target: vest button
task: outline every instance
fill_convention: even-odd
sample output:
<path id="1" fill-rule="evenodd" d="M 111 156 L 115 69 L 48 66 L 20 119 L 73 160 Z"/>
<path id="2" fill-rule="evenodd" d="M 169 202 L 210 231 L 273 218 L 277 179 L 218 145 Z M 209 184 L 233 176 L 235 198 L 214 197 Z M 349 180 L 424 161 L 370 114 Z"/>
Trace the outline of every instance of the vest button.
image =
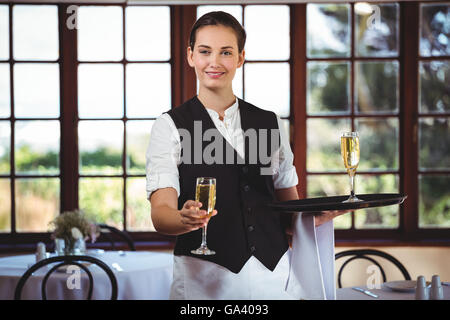
<path id="1" fill-rule="evenodd" d="M 252 253 L 256 251 L 256 247 L 255 246 L 251 246 L 250 249 L 250 250 Z"/>
<path id="2" fill-rule="evenodd" d="M 242 172 L 245 174 L 249 173 L 248 172 L 248 167 L 247 166 L 243 166 L 242 168 Z"/>
<path id="3" fill-rule="evenodd" d="M 247 213 L 250 214 L 251 214 L 252 210 L 251 207 L 248 207 L 247 209 Z"/>
<path id="4" fill-rule="evenodd" d="M 251 232 L 254 230 L 254 226 L 250 225 L 249 227 L 248 225 L 248 231 Z"/>
<path id="5" fill-rule="evenodd" d="M 248 192 L 250 190 L 250 186 L 249 185 L 245 185 L 244 187 L 244 191 Z"/>

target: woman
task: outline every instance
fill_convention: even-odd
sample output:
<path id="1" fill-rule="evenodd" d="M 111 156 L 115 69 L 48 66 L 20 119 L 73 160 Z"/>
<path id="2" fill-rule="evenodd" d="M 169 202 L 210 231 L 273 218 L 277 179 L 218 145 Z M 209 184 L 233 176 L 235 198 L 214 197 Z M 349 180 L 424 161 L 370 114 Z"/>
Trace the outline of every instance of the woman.
<path id="1" fill-rule="evenodd" d="M 151 217 L 157 232 L 178 236 L 174 252 L 174 277 L 170 299 L 288 299 L 293 298 L 285 291 L 289 270 L 289 248 L 286 233 L 290 223 L 283 220 L 286 215 L 272 212 L 266 205 L 271 202 L 298 199 L 296 187 L 298 180 L 288 139 L 280 129 L 280 119 L 274 113 L 260 109 L 236 97 L 231 87 L 236 70 L 244 64 L 246 32 L 236 19 L 227 13 L 219 11 L 205 14 L 192 27 L 187 55 L 189 65 L 195 69 L 199 85 L 198 95 L 158 118 L 153 126 L 147 154 L 147 195 L 151 203 Z M 281 141 L 279 148 L 271 151 L 271 158 L 280 161 L 278 166 L 270 165 L 272 174 L 263 173 L 262 169 L 269 166 L 259 157 L 253 162 L 249 161 L 255 142 L 249 141 L 244 133 L 253 130 L 260 132 L 282 132 L 278 137 Z M 204 210 L 198 210 L 202 205 L 195 201 L 195 178 L 199 176 L 215 177 L 217 181 L 216 206 L 211 221 Z M 219 149 L 232 154 L 233 162 L 217 161 L 210 163 L 201 158 L 199 163 L 198 155 L 204 155 L 209 142 L 204 139 L 207 130 L 217 130 L 224 139 Z M 217 253 L 211 256 L 196 256 L 189 252 L 199 246 L 201 238 L 200 228 L 208 224 L 208 246 Z M 333 218 L 338 213 L 328 212 L 316 219 L 315 224 L 319 225 Z M 257 135 L 256 145 L 270 147 L 274 141 L 269 138 L 264 141 Z M 187 139 L 180 132 L 186 133 L 191 138 Z M 202 148 L 199 153 L 195 146 Z M 199 142 L 198 132 L 202 134 Z"/>

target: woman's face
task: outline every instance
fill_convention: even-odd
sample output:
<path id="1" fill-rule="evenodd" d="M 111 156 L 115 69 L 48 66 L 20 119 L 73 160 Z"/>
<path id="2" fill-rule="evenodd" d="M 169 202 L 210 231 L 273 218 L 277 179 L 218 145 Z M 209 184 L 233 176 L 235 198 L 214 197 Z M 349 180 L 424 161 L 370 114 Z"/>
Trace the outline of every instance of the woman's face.
<path id="1" fill-rule="evenodd" d="M 244 50 L 239 54 L 238 49 L 237 38 L 232 28 L 220 25 L 215 26 L 204 26 L 197 30 L 195 45 L 193 50 L 188 46 L 187 55 L 188 61 L 190 66 L 195 68 L 196 75 L 200 85 L 200 90 L 203 87 L 211 90 L 232 89 L 232 81 L 235 75 L 236 69 L 242 66 L 245 54 Z"/>

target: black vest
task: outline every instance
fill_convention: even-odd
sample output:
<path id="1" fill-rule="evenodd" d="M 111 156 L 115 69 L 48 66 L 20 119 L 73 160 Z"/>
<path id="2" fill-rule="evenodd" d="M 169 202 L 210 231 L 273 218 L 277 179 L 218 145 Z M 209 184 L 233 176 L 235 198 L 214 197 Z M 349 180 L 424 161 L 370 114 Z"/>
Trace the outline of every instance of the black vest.
<path id="1" fill-rule="evenodd" d="M 272 175 L 261 174 L 261 168 L 271 166 L 258 157 L 257 161 L 250 159 L 249 152 L 255 146 L 248 143 L 248 139 L 245 139 L 245 159 L 240 158 L 238 154 L 223 137 L 222 150 L 225 155 L 223 163 L 208 163 L 192 150 L 199 151 L 199 142 L 202 152 L 213 141 L 203 141 L 203 134 L 209 129 L 218 131 L 204 106 L 196 96 L 180 106 L 168 112 L 179 131 L 189 132 L 192 138 L 190 142 L 182 137 L 182 162 L 179 166 L 180 186 L 180 195 L 178 201 L 179 210 L 187 200 L 195 200 L 196 177 L 216 177 L 216 207 L 218 214 L 210 219 L 207 229 L 207 239 L 208 247 L 217 253 L 211 256 L 192 255 L 190 251 L 199 247 L 201 242 L 201 229 L 177 236 L 174 254 L 190 256 L 213 262 L 222 266 L 235 273 L 239 272 L 252 254 L 272 272 L 280 259 L 288 248 L 287 238 L 282 224 L 280 213 L 272 211 L 266 204 L 276 201 Z M 242 130 L 252 129 L 279 129 L 275 113 L 260 109 L 238 98 Z M 271 139 L 269 133 L 265 148 L 269 157 Z M 227 161 L 225 157 L 232 155 L 234 162 Z M 199 120 L 201 124 L 201 134 L 198 138 L 199 130 Z M 190 146 L 191 152 L 186 151 L 184 146 Z M 263 147 L 258 137 L 258 143 L 256 147 Z M 197 142 L 197 149 L 193 144 Z M 196 129 L 193 122 L 197 123 Z M 279 144 L 279 133 L 277 137 Z"/>

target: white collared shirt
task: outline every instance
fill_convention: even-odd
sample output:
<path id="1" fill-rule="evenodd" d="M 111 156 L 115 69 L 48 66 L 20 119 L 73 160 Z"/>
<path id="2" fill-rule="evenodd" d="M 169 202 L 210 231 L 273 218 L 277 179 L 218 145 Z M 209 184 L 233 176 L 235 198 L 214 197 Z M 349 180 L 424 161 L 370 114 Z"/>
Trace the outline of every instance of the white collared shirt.
<path id="1" fill-rule="evenodd" d="M 285 289 L 289 274 L 290 252 L 289 249 L 281 259 L 273 272 L 268 269 L 258 260 L 253 256 L 249 259 L 239 273 L 235 274 L 222 266 L 207 261 L 186 256 L 174 256 L 174 276 L 170 299 L 288 299 L 293 298 L 286 293 Z M 171 117 L 166 113 L 158 118 L 153 125 L 149 144 L 146 155 L 147 191 L 147 198 L 157 189 L 170 187 L 175 188 L 179 197 L 180 193 L 178 166 L 181 162 L 181 145 L 179 133 Z M 225 115 L 223 121 L 219 119 L 219 114 L 214 110 L 206 109 L 218 130 L 236 151 L 243 157 L 244 142 L 238 101 L 237 97 L 235 103 L 225 110 Z M 293 162 L 293 154 L 290 147 L 289 140 L 284 131 L 280 129 L 281 141 L 279 152 L 279 166 L 274 170 L 273 178 L 275 189 L 280 189 L 292 187 L 298 185 L 298 177 Z M 280 119 L 277 115 L 278 127 L 282 128 Z"/>
<path id="2" fill-rule="evenodd" d="M 179 196 L 180 192 L 178 166 L 181 162 L 181 147 L 180 136 L 176 127 L 171 117 L 167 113 L 163 113 L 155 122 L 152 127 L 150 141 L 147 149 L 146 158 L 146 167 L 147 183 L 146 181 L 147 198 L 150 198 L 151 193 L 161 188 L 173 187 Z M 225 115 L 223 121 L 219 119 L 219 114 L 215 111 L 211 109 L 206 109 L 216 127 L 223 136 L 238 153 L 242 158 L 244 151 L 244 141 L 238 102 L 237 97 L 235 103 L 225 110 Z M 279 166 L 276 170 L 273 176 L 274 185 L 275 189 L 289 188 L 298 184 L 298 177 L 293 162 L 293 154 L 290 147 L 289 139 L 286 135 L 284 130 L 280 129 L 281 141 L 279 152 Z M 281 120 L 277 115 L 278 127 L 282 128 Z"/>

